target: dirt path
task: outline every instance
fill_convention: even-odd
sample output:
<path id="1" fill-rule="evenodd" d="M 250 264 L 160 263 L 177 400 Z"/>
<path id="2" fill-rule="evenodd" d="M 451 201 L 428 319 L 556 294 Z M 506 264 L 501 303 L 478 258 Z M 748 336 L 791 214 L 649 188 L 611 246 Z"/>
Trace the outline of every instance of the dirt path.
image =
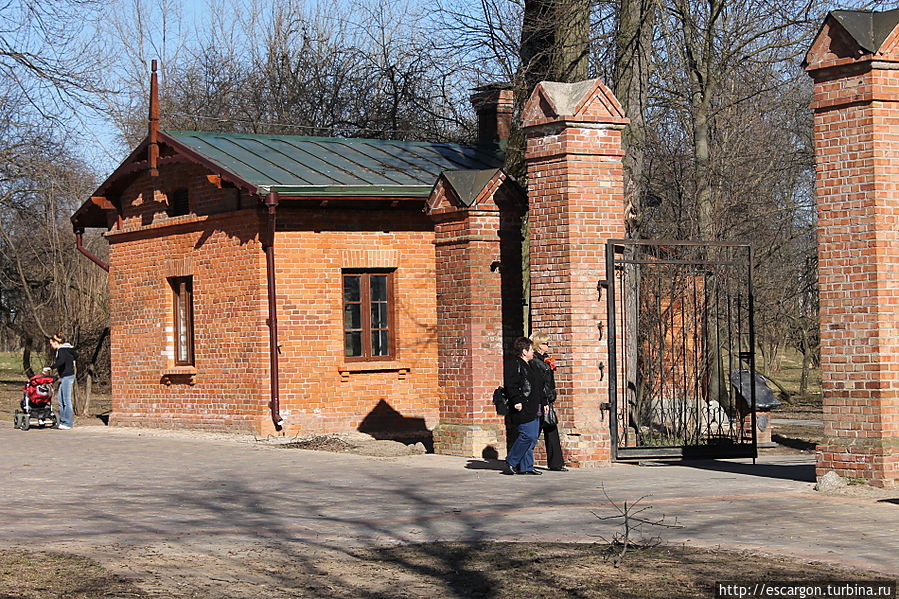
<path id="1" fill-rule="evenodd" d="M 593 544 L 620 532 L 620 521 L 596 519 L 617 513 L 605 495 L 618 504 L 645 496 L 651 515 L 677 521 L 684 528 L 659 531 L 670 547 L 691 546 L 755 551 L 899 574 L 899 491 L 871 497 L 823 496 L 812 491 L 813 465 L 807 456 L 775 456 L 758 465 L 742 462 L 699 462 L 687 465 L 648 464 L 529 477 L 504 477 L 493 462 L 429 455 L 383 458 L 275 448 L 246 437 L 93 427 L 22 432 L 0 422 L 0 467 L 9 483 L 0 488 L 0 547 L 67 552 L 94 558 L 111 572 L 131 576 L 153 597 L 410 597 L 458 597 L 445 572 L 489 571 L 502 555 L 562 543 Z M 506 562 L 485 580 L 501 590 L 529 560 L 552 560 L 543 554 Z M 479 562 L 482 542 L 522 543 Z M 596 563 L 577 561 L 585 583 L 598 571 Z M 428 549 L 433 542 L 462 543 L 462 549 Z M 398 594 L 404 584 L 419 594 Z M 659 557 L 675 564 L 687 558 Z M 753 557 L 755 566 L 770 563 Z M 444 594 L 433 594 L 436 584 Z"/>

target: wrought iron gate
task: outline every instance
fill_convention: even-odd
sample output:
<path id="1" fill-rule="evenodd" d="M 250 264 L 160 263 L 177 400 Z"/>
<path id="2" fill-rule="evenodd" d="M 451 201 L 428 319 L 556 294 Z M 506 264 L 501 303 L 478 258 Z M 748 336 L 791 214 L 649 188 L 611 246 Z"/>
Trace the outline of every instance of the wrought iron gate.
<path id="1" fill-rule="evenodd" d="M 608 307 L 609 386 L 613 458 L 617 460 L 673 457 L 756 457 L 755 386 L 746 382 L 755 379 L 751 246 L 724 243 L 647 240 L 609 240 L 606 251 Z"/>

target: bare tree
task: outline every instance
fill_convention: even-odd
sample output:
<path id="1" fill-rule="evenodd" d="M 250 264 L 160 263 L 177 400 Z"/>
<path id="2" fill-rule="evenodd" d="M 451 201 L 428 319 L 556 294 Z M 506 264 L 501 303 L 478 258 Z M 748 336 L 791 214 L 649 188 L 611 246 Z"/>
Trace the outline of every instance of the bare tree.
<path id="1" fill-rule="evenodd" d="M 3 349 L 23 348 L 23 370 L 30 371 L 31 348 L 43 350 L 45 336 L 61 330 L 76 341 L 106 326 L 105 274 L 78 263 L 72 248 L 71 226 L 67 220 L 77 202 L 94 184 L 92 173 L 72 152 L 78 145 L 69 134 L 85 114 L 99 107 L 98 97 L 107 90 L 102 80 L 103 52 L 95 26 L 104 2 L 97 0 L 15 0 L 0 5 L 0 320 L 8 343 Z"/>
<path id="2" fill-rule="evenodd" d="M 453 62 L 445 51 L 436 47 L 422 28 L 423 15 L 414 13 L 409 2 L 394 1 L 309 11 L 302 3 L 292 0 L 284 2 L 248 2 L 232 21 L 213 20 L 188 43 L 183 44 L 164 67 L 161 100 L 164 127 L 266 133 L 458 141 L 469 136 L 470 120 L 453 77 Z M 119 66 L 129 74 L 122 80 L 135 100 L 126 100 L 110 112 L 133 144 L 142 135 L 142 119 L 146 111 L 144 85 L 146 55 Z M 156 14 L 156 25 L 144 23 L 138 32 L 127 21 L 120 26 L 122 39 L 135 35 L 153 37 L 163 21 L 178 17 Z M 247 36 L 240 32 L 266 30 L 266 36 Z"/>
<path id="3" fill-rule="evenodd" d="M 34 112 L 43 119 L 59 123 L 69 116 L 59 109 L 61 105 L 69 110 L 80 105 L 96 106 L 96 95 L 105 89 L 101 82 L 102 53 L 95 30 L 92 34 L 92 22 L 104 0 L 7 0 L 0 8 L 0 79 L 3 88 L 0 93 L 16 95 L 25 102 L 18 112 Z"/>

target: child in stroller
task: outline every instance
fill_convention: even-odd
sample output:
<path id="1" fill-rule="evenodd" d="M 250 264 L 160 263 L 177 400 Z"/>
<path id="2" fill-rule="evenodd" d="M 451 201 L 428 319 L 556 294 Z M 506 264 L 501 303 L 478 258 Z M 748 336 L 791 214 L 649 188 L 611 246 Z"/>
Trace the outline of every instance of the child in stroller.
<path id="1" fill-rule="evenodd" d="M 21 402 L 21 410 L 15 410 L 15 427 L 27 431 L 31 426 L 32 420 L 36 420 L 39 427 L 49 426 L 54 427 L 58 424 L 58 419 L 52 408 L 52 384 L 56 379 L 52 376 L 42 373 L 31 377 L 23 388 L 23 396 Z"/>

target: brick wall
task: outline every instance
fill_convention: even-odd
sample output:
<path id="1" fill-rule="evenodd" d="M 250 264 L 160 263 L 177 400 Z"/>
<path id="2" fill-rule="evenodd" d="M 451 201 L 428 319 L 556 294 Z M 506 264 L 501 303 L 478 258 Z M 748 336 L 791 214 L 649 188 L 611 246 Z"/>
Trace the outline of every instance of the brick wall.
<path id="1" fill-rule="evenodd" d="M 109 232 L 113 406 L 112 423 L 129 425 L 273 431 L 269 411 L 269 357 L 265 257 L 258 236 L 266 225 L 255 198 L 239 197 L 234 189 L 215 187 L 200 167 L 180 165 L 163 167 L 158 178 L 139 177 L 122 195 L 124 229 Z M 437 424 L 436 355 L 433 224 L 417 210 L 354 211 L 335 209 L 293 209 L 286 200 L 278 210 L 278 229 L 275 240 L 279 317 L 281 414 L 286 420 L 285 433 L 393 429 L 424 436 Z M 391 362 L 349 363 L 343 359 L 342 270 L 346 268 L 395 268 L 397 359 Z M 194 368 L 174 368 L 172 294 L 166 279 L 173 276 L 193 276 L 196 361 Z M 193 214 L 171 218 L 166 215 L 166 192 L 188 188 Z"/>
<path id="2" fill-rule="evenodd" d="M 817 453 L 817 474 L 821 476 L 831 470 L 881 486 L 895 486 L 899 480 L 899 227 L 899 79 L 899 71 L 887 66 L 899 62 L 899 55 L 893 50 L 861 55 L 849 36 L 830 17 L 807 57 L 808 71 L 816 79 L 813 99 L 818 222 L 821 358 L 825 432 Z"/>
<path id="3" fill-rule="evenodd" d="M 531 330 L 548 332 L 557 361 L 556 381 L 559 394 L 556 406 L 560 417 L 563 446 L 567 462 L 575 466 L 603 465 L 611 458 L 608 413 L 600 410 L 600 404 L 608 401 L 608 388 L 601 369 L 608 366 L 606 340 L 600 338 L 597 325 L 607 320 L 605 302 L 599 299 L 596 283 L 605 278 L 605 241 L 624 236 L 623 174 L 620 130 L 626 121 L 616 100 L 599 80 L 577 84 L 540 84 L 524 108 L 524 126 L 527 137 L 526 158 L 528 177 L 529 214 L 532 236 L 530 241 L 531 285 Z"/>
<path id="4" fill-rule="evenodd" d="M 418 210 L 359 211 L 290 209 L 284 200 L 278 212 L 278 232 L 276 240 L 279 335 L 282 352 L 280 364 L 282 416 L 288 421 L 288 429 L 306 432 L 331 432 L 356 430 L 367 417 L 365 431 L 389 428 L 401 433 L 425 436 L 438 422 L 434 233 L 431 221 Z M 343 359 L 342 269 L 387 268 L 395 271 L 396 360 L 385 362 L 348 362 Z"/>
<path id="5" fill-rule="evenodd" d="M 257 430 L 266 417 L 268 397 L 267 376 L 268 347 L 265 324 L 265 280 L 264 257 L 257 238 L 260 225 L 256 210 L 167 218 L 163 194 L 155 189 L 160 186 L 190 186 L 191 199 L 199 206 L 213 204 L 221 190 L 198 176 L 198 169 L 182 166 L 166 169 L 157 180 L 141 175 L 122 196 L 124 229 L 110 232 L 110 310 L 112 367 L 113 423 L 153 426 Z M 175 368 L 172 293 L 166 278 L 177 276 L 193 276 L 194 293 L 196 369 Z"/>

